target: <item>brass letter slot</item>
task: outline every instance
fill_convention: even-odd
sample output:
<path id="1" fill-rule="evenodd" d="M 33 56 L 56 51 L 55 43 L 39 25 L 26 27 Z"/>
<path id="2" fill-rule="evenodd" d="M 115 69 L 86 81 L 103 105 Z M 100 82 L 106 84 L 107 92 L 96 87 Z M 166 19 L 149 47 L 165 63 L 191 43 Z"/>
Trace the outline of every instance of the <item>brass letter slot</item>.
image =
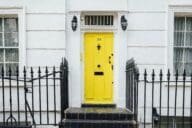
<path id="1" fill-rule="evenodd" d="M 104 75 L 104 72 L 94 72 L 94 75 Z"/>

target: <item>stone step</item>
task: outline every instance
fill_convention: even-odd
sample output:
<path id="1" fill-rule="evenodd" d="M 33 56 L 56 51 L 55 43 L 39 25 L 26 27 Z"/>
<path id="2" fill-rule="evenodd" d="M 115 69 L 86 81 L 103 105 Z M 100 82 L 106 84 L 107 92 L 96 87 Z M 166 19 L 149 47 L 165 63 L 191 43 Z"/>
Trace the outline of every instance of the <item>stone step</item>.
<path id="1" fill-rule="evenodd" d="M 114 104 L 82 104 L 82 107 L 86 107 L 86 108 L 90 107 L 91 108 L 96 107 L 97 108 L 99 107 L 102 108 L 100 107 L 105 108 L 115 108 L 117 106 Z"/>
<path id="2" fill-rule="evenodd" d="M 136 124 L 136 122 L 132 120 L 130 121 L 119 121 L 115 120 L 117 121 L 107 120 L 78 120 L 64 119 L 62 122 L 62 123 L 60 127 L 61 128 L 135 128 Z"/>
<path id="3" fill-rule="evenodd" d="M 88 120 L 123 120 L 121 121 L 126 120 L 132 120 L 133 118 L 133 113 L 126 109 L 120 108 L 97 108 L 93 107 L 95 108 L 68 108 L 65 112 L 65 119 L 71 119 Z"/>
<path id="4" fill-rule="evenodd" d="M 32 125 L 28 126 L 24 126 L 16 125 L 0 125 L 0 128 L 32 128 Z"/>

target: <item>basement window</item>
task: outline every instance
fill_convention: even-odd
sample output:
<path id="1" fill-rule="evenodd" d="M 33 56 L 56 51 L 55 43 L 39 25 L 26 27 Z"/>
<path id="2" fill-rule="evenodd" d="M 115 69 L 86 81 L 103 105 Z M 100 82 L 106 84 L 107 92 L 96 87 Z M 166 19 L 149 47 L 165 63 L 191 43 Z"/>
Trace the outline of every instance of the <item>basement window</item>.
<path id="1" fill-rule="evenodd" d="M 183 128 L 183 124 L 184 126 L 184 128 L 191 128 L 191 121 L 190 117 L 184 117 L 184 119 L 183 121 L 183 117 L 181 117 L 177 116 L 176 118 L 172 116 L 169 116 L 169 120 L 168 117 L 164 116 L 161 116 L 161 122 L 159 122 L 155 123 L 155 127 L 153 128 L 159 128 L 159 124 L 160 126 L 160 128 L 168 128 L 166 127 L 171 128 Z M 169 123 L 169 127 L 168 125 Z"/>
<path id="2" fill-rule="evenodd" d="M 85 25 L 100 26 L 113 26 L 114 22 L 114 16 L 112 15 L 85 15 Z"/>
<path id="3" fill-rule="evenodd" d="M 0 70 L 1 70 L 3 66 L 6 74 L 4 75 L 8 75 L 8 71 L 9 67 L 10 67 L 12 71 L 12 75 L 14 75 L 16 68 L 19 64 L 19 50 L 18 27 L 18 18 L 0 17 Z"/>

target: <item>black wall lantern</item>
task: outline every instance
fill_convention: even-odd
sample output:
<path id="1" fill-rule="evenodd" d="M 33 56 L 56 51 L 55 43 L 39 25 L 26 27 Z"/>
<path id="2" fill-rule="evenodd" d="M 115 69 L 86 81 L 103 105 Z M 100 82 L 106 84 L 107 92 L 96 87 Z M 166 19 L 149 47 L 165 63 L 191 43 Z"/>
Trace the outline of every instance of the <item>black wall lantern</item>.
<path id="1" fill-rule="evenodd" d="M 73 18 L 71 22 L 71 26 L 73 31 L 76 31 L 77 27 L 77 17 L 75 16 L 73 16 Z"/>
<path id="2" fill-rule="evenodd" d="M 127 20 L 124 15 L 122 16 L 121 17 L 121 24 L 122 30 L 126 31 L 124 30 L 126 30 L 128 25 Z"/>

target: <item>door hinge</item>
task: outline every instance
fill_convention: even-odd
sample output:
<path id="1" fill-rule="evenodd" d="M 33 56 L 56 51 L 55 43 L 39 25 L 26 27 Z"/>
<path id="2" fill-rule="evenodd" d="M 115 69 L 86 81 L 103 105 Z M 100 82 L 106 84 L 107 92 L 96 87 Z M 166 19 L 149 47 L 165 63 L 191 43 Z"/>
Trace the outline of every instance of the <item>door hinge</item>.
<path id="1" fill-rule="evenodd" d="M 83 61 L 83 55 L 81 51 L 80 56 L 80 61 Z"/>

